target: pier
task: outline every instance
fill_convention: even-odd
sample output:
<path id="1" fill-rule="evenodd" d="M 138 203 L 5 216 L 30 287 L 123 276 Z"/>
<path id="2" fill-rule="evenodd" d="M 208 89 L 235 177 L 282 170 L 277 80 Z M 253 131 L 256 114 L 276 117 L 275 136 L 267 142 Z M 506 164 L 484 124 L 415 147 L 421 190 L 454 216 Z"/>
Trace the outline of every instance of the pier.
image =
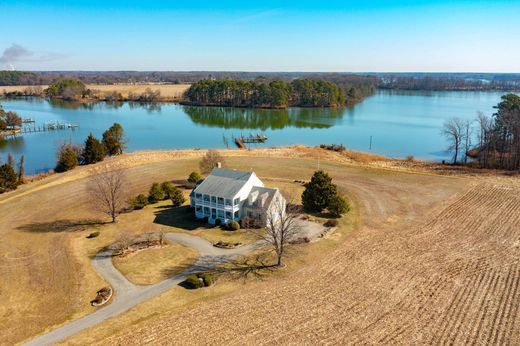
<path id="1" fill-rule="evenodd" d="M 54 131 L 58 130 L 71 129 L 73 130 L 80 127 L 76 124 L 69 124 L 57 122 L 52 122 L 50 123 L 44 123 L 46 124 L 35 126 L 37 125 L 29 126 L 23 126 L 19 128 L 11 129 L 0 132 L 0 136 L 6 137 L 9 136 L 15 136 L 19 134 L 28 134 L 33 133 Z"/>
<path id="2" fill-rule="evenodd" d="M 235 143 L 239 149 L 247 149 L 247 148 L 246 144 L 253 143 L 263 143 L 268 139 L 265 135 L 258 133 L 256 135 L 250 134 L 249 136 L 245 136 L 241 135 L 240 137 L 235 137 L 234 139 Z"/>

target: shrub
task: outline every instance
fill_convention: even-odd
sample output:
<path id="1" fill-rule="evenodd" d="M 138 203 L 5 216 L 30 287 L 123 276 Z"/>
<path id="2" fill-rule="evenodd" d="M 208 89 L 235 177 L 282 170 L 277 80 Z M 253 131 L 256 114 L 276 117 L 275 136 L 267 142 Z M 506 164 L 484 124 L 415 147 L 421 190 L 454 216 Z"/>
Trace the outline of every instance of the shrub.
<path id="1" fill-rule="evenodd" d="M 228 224 L 228 226 L 229 230 L 234 231 L 236 231 L 240 229 L 240 225 L 237 221 L 233 220 Z"/>
<path id="2" fill-rule="evenodd" d="M 160 187 L 163 192 L 164 196 L 164 199 L 171 199 L 171 197 L 175 188 L 175 187 L 171 182 L 167 181 L 161 183 Z"/>
<path id="3" fill-rule="evenodd" d="M 338 220 L 336 219 L 331 219 L 327 220 L 324 224 L 325 227 L 336 227 L 338 224 Z"/>
<path id="4" fill-rule="evenodd" d="M 148 201 L 152 204 L 164 199 L 165 195 L 159 184 L 160 183 L 153 183 L 149 191 Z"/>
<path id="5" fill-rule="evenodd" d="M 240 226 L 241 228 L 250 229 L 257 229 L 262 228 L 262 223 L 258 219 L 245 216 L 240 221 Z"/>
<path id="6" fill-rule="evenodd" d="M 197 274 L 191 274 L 190 276 L 189 274 L 184 282 L 184 283 L 188 288 L 195 289 L 200 288 L 205 286 L 204 279 L 199 277 Z"/>
<path id="7" fill-rule="evenodd" d="M 170 198 L 172 202 L 173 207 L 180 207 L 185 202 L 185 198 L 184 195 L 180 189 L 174 186 L 173 185 L 173 189 L 170 193 Z"/>
<path id="8" fill-rule="evenodd" d="M 414 161 L 414 157 L 413 155 L 409 155 L 407 156 L 406 157 L 406 161 L 412 162 Z"/>
<path id="9" fill-rule="evenodd" d="M 329 206 L 332 197 L 337 194 L 337 187 L 333 184 L 331 179 L 328 174 L 321 170 L 315 172 L 312 177 L 310 182 L 305 184 L 305 189 L 302 195 L 302 201 L 305 211 L 310 212 L 320 212 Z"/>
<path id="10" fill-rule="evenodd" d="M 194 184 L 198 182 L 198 181 L 202 179 L 202 177 L 198 172 L 194 171 L 192 172 L 191 172 L 187 180 L 189 181 L 187 182 Z"/>
<path id="11" fill-rule="evenodd" d="M 329 213 L 335 217 L 341 217 L 341 215 L 349 211 L 350 208 L 347 201 L 342 197 L 341 196 L 336 194 L 336 195 L 331 198 L 329 202 L 329 204 L 327 208 L 329 212 Z"/>
<path id="12" fill-rule="evenodd" d="M 222 225 L 222 221 L 220 219 L 216 219 L 215 221 L 215 225 L 217 226 L 221 226 Z"/>
<path id="13" fill-rule="evenodd" d="M 148 206 L 148 198 L 143 194 L 139 194 L 131 200 L 131 205 L 134 210 L 143 209 L 147 204 Z"/>
<path id="14" fill-rule="evenodd" d="M 204 286 L 207 287 L 211 286 L 213 282 L 213 278 L 212 278 L 211 274 L 206 273 L 202 273 L 197 275 L 198 277 L 203 279 Z"/>
<path id="15" fill-rule="evenodd" d="M 100 234 L 100 232 L 98 231 L 96 231 L 91 233 L 85 238 L 95 238 L 99 236 Z"/>

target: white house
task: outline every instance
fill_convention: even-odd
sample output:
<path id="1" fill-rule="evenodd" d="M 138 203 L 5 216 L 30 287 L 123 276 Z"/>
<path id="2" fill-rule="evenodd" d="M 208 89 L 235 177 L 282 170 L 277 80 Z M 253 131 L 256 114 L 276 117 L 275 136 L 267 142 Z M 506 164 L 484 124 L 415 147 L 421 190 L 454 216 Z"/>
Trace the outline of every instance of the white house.
<path id="1" fill-rule="evenodd" d="M 253 218 L 265 223 L 267 216 L 276 206 L 285 208 L 285 201 L 278 189 L 265 188 L 264 185 L 254 172 L 245 172 L 234 170 L 225 169 L 217 167 L 193 190 L 190 196 L 190 204 L 195 210 L 195 216 L 201 219 L 207 217 L 210 224 L 214 224 L 219 220 L 221 224 L 226 224 L 234 220 L 238 221 L 244 217 Z"/>

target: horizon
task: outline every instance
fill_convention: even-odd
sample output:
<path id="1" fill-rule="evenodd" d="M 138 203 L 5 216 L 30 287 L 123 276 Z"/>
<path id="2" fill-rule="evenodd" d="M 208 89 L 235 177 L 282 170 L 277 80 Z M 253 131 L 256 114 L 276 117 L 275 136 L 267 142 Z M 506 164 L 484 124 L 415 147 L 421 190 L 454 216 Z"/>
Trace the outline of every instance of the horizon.
<path id="1" fill-rule="evenodd" d="M 35 1 L 15 2 L 0 4 L 0 30 L 8 34 L 0 38 L 0 69 L 26 71 L 172 71 L 265 72 L 408 73 L 500 73 L 520 73 L 520 48 L 513 44 L 520 33 L 516 17 L 520 4 L 511 0 L 488 1 L 407 0 L 395 1 L 376 0 L 364 1 L 334 1 L 324 4 L 307 1 L 278 3 L 274 1 L 263 1 L 255 4 L 226 1 L 215 4 L 207 1 L 191 4 L 162 2 L 145 4 L 134 1 L 80 1 L 64 6 L 62 2 L 55 0 L 40 5 Z"/>

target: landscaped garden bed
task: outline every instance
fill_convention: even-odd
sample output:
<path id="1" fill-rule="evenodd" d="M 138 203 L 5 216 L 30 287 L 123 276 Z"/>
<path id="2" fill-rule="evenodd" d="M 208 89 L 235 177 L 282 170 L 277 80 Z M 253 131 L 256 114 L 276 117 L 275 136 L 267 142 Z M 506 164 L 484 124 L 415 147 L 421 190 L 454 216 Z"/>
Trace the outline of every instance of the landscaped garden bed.
<path id="1" fill-rule="evenodd" d="M 91 305 L 96 307 L 101 306 L 107 303 L 111 298 L 113 294 L 113 291 L 111 287 L 105 287 L 98 291 L 95 299 L 91 301 Z"/>

